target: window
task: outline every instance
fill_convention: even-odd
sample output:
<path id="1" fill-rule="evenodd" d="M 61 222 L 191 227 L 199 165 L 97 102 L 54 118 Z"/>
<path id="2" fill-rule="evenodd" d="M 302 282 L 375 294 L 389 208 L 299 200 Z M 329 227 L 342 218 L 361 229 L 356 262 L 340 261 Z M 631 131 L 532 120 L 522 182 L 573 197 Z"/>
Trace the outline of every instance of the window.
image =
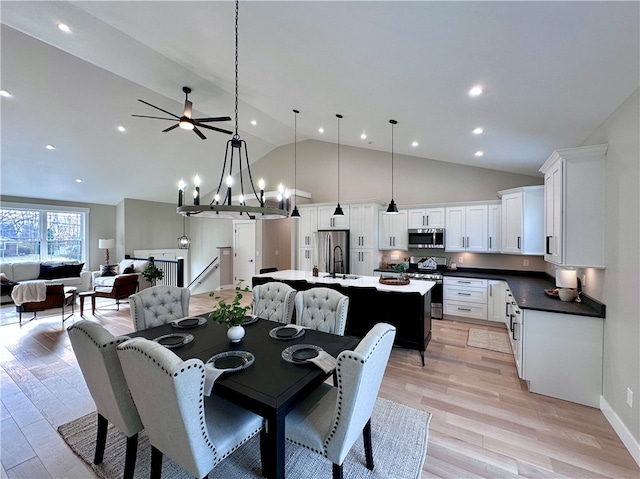
<path id="1" fill-rule="evenodd" d="M 52 261 L 78 260 L 85 263 L 88 235 L 88 209 L 83 208 L 48 206 L 44 205 L 3 203 L 0 213 L 0 262 Z"/>

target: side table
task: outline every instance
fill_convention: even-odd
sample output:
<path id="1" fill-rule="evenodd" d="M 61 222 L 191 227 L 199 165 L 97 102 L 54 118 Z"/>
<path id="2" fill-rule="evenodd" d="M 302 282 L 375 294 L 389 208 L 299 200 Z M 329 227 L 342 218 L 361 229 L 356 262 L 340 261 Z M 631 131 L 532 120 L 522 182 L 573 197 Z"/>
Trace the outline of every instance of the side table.
<path id="1" fill-rule="evenodd" d="M 82 292 L 78 293 L 78 295 L 80 299 L 80 316 L 83 317 L 84 308 L 84 304 L 85 298 L 90 297 L 93 302 L 94 300 L 94 291 L 85 291 L 87 292 Z"/>

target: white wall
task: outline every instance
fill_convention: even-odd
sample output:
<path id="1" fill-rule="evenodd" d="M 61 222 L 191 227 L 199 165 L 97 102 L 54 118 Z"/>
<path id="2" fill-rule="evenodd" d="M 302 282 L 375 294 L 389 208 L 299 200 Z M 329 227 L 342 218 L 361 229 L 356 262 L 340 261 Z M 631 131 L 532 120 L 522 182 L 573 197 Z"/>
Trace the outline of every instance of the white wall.
<path id="1" fill-rule="evenodd" d="M 604 334 L 604 368 L 603 397 L 634 437 L 636 442 L 640 441 L 640 243 L 640 96 L 637 89 L 618 109 L 579 146 L 609 143 L 606 159 L 605 196 L 605 239 L 607 247 L 605 270 L 589 270 L 585 290 L 588 294 L 596 296 L 602 291 L 602 299 L 607 307 Z M 633 409 L 626 405 L 626 391 L 628 387 L 634 392 Z"/>

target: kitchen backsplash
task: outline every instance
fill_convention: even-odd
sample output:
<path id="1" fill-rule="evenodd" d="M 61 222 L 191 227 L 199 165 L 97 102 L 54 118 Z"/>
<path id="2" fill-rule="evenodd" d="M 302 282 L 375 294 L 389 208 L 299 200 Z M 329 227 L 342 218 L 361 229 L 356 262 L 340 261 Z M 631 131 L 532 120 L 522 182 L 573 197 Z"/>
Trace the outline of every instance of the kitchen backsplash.
<path id="1" fill-rule="evenodd" d="M 542 256 L 472 253 L 465 252 L 449 253 L 439 249 L 429 250 L 420 249 L 422 250 L 399 251 L 384 251 L 383 260 L 389 263 L 393 264 L 404 261 L 404 259 L 412 256 L 429 257 L 427 256 L 447 257 L 460 268 L 477 268 L 500 269 L 530 271 L 546 271 L 547 265 Z M 462 262 L 458 261 L 462 257 Z"/>

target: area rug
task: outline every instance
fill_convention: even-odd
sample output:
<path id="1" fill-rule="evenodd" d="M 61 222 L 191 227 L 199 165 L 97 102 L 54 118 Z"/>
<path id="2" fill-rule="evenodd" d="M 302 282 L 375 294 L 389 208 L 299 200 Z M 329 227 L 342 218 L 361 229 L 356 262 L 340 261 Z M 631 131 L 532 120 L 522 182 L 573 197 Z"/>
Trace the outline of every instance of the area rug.
<path id="1" fill-rule="evenodd" d="M 505 353 L 512 353 L 512 351 L 508 338 L 504 333 L 475 328 L 471 328 L 469 331 L 467 343 L 468 346 L 474 347 Z"/>
<path id="2" fill-rule="evenodd" d="M 344 477 L 351 479 L 419 479 L 426 454 L 431 414 L 378 397 L 372 417 L 372 440 L 375 469 L 370 472 L 365 465 L 364 449 L 361 434 L 343 464 Z M 58 427 L 58 432 L 76 454 L 92 467 L 96 474 L 103 479 L 120 479 L 123 475 L 126 437 L 110 424 L 103 463 L 97 466 L 93 465 L 96 432 L 97 414 L 92 413 Z M 219 463 L 209 474 L 209 479 L 258 479 L 262 478 L 258 435 L 236 451 L 233 455 Z M 330 461 L 312 452 L 291 444 L 286 443 L 286 478 L 294 479 L 332 478 L 332 467 Z M 139 437 L 135 479 L 147 479 L 150 474 L 150 446 L 144 430 Z M 190 477 L 186 471 L 168 458 L 164 456 L 162 479 L 186 479 Z"/>

